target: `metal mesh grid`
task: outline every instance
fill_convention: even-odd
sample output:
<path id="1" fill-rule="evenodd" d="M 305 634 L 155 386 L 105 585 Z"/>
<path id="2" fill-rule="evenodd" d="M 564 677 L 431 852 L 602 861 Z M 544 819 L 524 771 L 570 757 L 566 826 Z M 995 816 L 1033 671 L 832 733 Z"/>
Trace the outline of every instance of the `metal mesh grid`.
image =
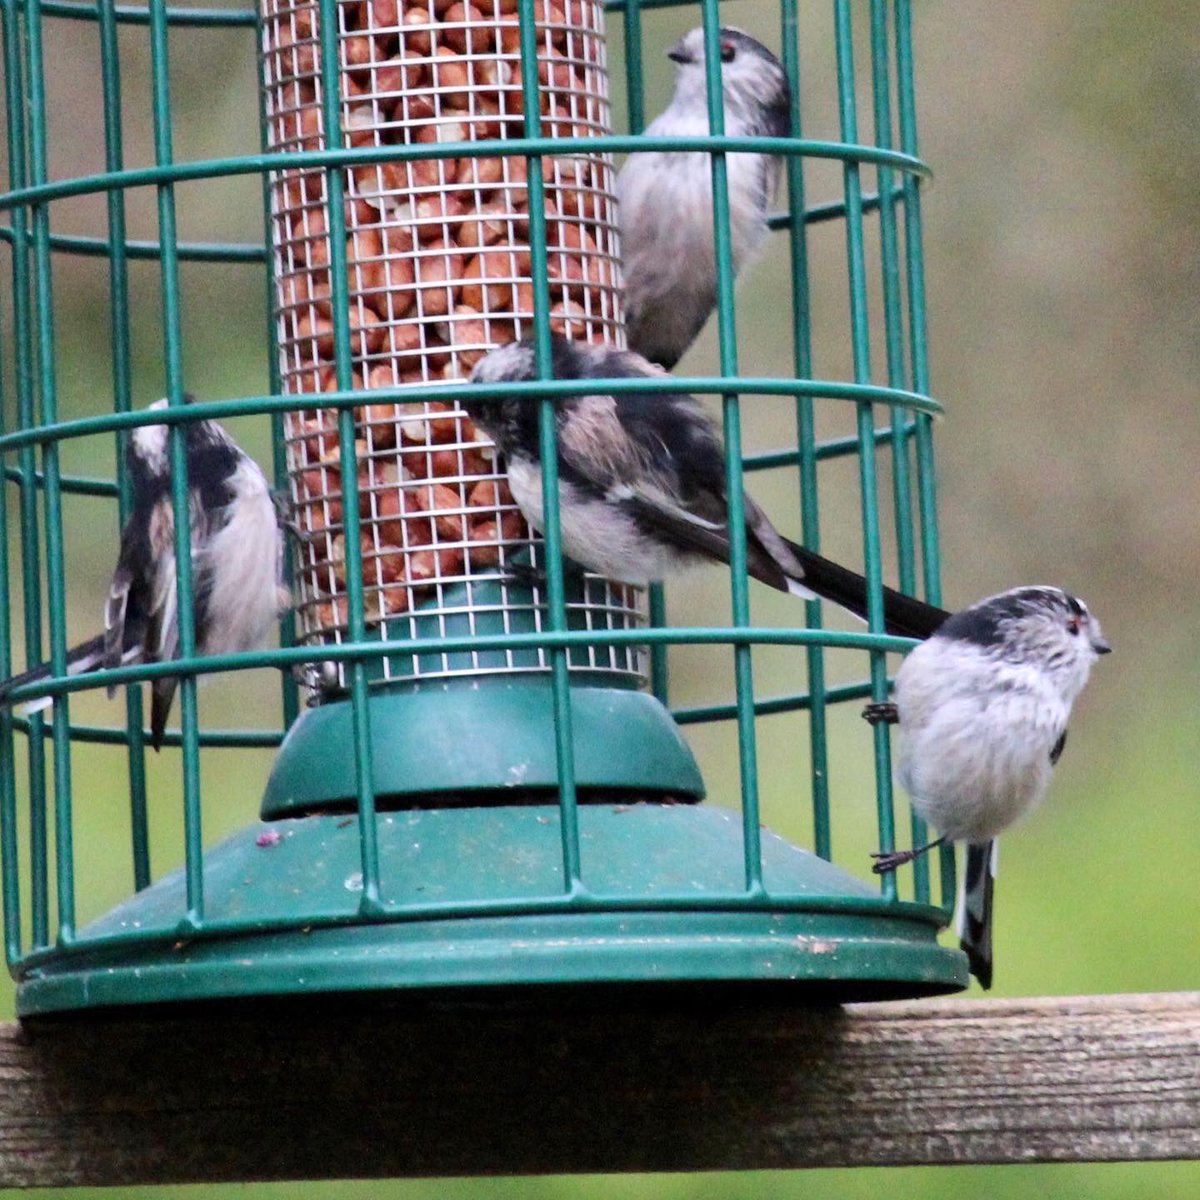
<path id="1" fill-rule="evenodd" d="M 365 391 L 463 378 L 488 350 L 531 332 L 534 312 L 526 159 L 514 155 L 379 161 L 345 172 L 345 223 L 353 388 Z M 491 446 L 457 408 L 435 402 L 365 404 L 355 411 L 355 454 L 367 623 L 375 626 L 407 615 L 471 615 L 484 604 L 473 585 L 532 543 Z M 524 120 L 518 22 L 514 0 L 410 6 L 386 0 L 338 3 L 338 76 L 345 144 L 357 148 L 451 144 L 520 135 Z M 621 346 L 617 233 L 610 159 L 576 150 L 543 159 L 551 326 L 567 335 Z M 322 169 L 273 173 L 271 199 L 281 377 L 286 393 L 337 391 L 330 268 L 328 176 Z M 285 422 L 291 491 L 302 539 L 297 584 L 301 632 L 308 641 L 342 641 L 347 632 L 346 552 L 336 411 L 291 413 Z M 591 0 L 542 0 L 535 6 L 542 127 L 545 136 L 585 138 L 610 133 L 602 5 Z M 269 143 L 281 151 L 325 149 L 318 9 L 269 3 L 264 8 L 263 65 Z M 589 627 L 630 628 L 644 620 L 637 592 L 592 578 L 578 611 Z M 641 676 L 644 670 L 639 651 L 610 649 L 577 657 L 574 665 Z M 473 657 L 470 670 L 546 670 L 546 659 L 522 668 L 510 653 L 501 666 Z M 505 618 L 530 604 L 502 585 L 499 609 Z M 412 668 L 421 675 L 455 673 L 424 658 Z M 384 679 L 396 666 L 385 659 Z"/>

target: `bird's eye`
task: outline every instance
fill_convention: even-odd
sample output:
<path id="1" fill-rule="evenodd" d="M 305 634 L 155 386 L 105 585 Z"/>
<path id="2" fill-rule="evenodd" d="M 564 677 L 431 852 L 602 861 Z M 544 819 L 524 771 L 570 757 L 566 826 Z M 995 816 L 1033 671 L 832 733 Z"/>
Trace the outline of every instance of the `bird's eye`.
<path id="1" fill-rule="evenodd" d="M 1067 622 L 1067 630 L 1073 635 L 1078 635 L 1082 627 L 1082 619 L 1073 615 Z"/>
<path id="2" fill-rule="evenodd" d="M 721 44 L 721 58 L 723 62 L 730 62 L 734 59 L 735 53 L 735 48 L 732 42 L 724 40 Z"/>

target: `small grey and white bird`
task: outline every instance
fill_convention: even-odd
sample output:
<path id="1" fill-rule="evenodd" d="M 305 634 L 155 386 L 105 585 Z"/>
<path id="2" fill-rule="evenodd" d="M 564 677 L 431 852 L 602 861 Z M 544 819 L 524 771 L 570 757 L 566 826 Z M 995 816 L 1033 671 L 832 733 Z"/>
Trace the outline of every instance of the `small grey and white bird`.
<path id="1" fill-rule="evenodd" d="M 556 404 L 560 492 L 560 523 L 564 555 L 610 579 L 633 583 L 655 582 L 704 561 L 729 562 L 730 554 L 725 458 L 722 440 L 710 416 L 691 396 L 647 391 L 606 393 L 600 381 L 596 393 L 562 399 Z M 527 399 L 500 399 L 488 393 L 487 385 L 538 378 L 532 339 L 498 348 L 476 364 L 471 377 L 479 393 L 463 402 L 467 412 L 504 455 L 512 494 L 531 526 L 543 530 L 543 497 L 537 404 Z M 749 495 L 744 494 L 748 573 L 772 587 L 801 596 L 826 598 L 866 620 L 868 583 L 860 575 L 783 537 Z M 663 378 L 664 372 L 636 354 L 552 336 L 552 371 L 555 379 Z M 885 628 L 901 636 L 926 637 L 950 615 L 945 611 L 885 587 Z"/>
<path id="2" fill-rule="evenodd" d="M 188 477 L 196 652 L 203 656 L 237 653 L 260 648 L 290 600 L 283 582 L 284 541 L 278 509 L 262 470 L 215 421 L 205 420 L 184 423 Z M 69 676 L 124 664 L 162 662 L 178 657 L 178 605 L 168 428 L 167 424 L 138 426 L 129 439 L 125 459 L 134 503 L 122 533 L 119 554 L 104 614 L 105 632 L 67 651 Z M 160 749 L 178 680 L 174 676 L 151 681 L 151 746 Z M 50 676 L 50 667 L 44 664 L 0 684 L 0 704 L 13 688 Z M 48 697 L 28 703 L 27 712 L 47 707 L 52 700 Z M 166 398 L 151 405 L 150 410 L 166 408 Z"/>
<path id="3" fill-rule="evenodd" d="M 863 715 L 868 721 L 898 723 L 901 734 L 896 773 L 917 812 L 941 835 L 935 841 L 913 850 L 876 855 L 875 872 L 889 871 L 945 842 L 966 842 L 964 890 L 959 912 L 959 934 L 975 975 L 986 989 L 992 977 L 992 903 L 996 837 L 1041 802 L 1066 741 L 1068 718 L 1098 656 L 1111 652 L 1099 623 L 1082 601 L 1055 587 L 1032 586 L 1013 589 L 987 598 L 955 614 L 907 656 L 896 674 L 894 702 L 867 706 Z"/>
<path id="4" fill-rule="evenodd" d="M 703 151 L 630 153 L 618 176 L 616 184 L 625 285 L 624 308 L 629 347 L 668 370 L 675 365 L 700 332 L 717 302 L 717 279 L 714 244 L 711 156 Z M 724 26 L 719 32 L 725 132 L 729 136 L 786 136 L 790 128 L 787 76 L 773 53 L 742 30 Z M 763 154 L 733 153 L 726 156 L 732 257 L 735 275 L 753 258 L 767 231 L 768 208 L 777 188 L 782 158 Z M 709 135 L 703 28 L 691 30 L 667 55 L 679 65 L 671 104 L 644 130 L 648 136 Z"/>

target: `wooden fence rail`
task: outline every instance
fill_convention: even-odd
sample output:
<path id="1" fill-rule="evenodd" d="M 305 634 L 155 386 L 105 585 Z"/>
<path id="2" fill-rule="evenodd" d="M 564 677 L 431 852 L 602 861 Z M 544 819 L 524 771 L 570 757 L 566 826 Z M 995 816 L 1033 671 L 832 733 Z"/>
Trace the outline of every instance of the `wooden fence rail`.
<path id="1" fill-rule="evenodd" d="M 544 994 L 519 1002 L 283 1002 L 129 1017 L 89 1018 L 0 1025 L 0 1186 L 94 1185 L 435 1175 L 688 1170 L 828 1166 L 1200 1158 L 1200 993 L 988 1001 L 938 1001 L 812 1009 L 772 998 L 692 990 L 688 995 L 601 991 L 569 1000 Z"/>

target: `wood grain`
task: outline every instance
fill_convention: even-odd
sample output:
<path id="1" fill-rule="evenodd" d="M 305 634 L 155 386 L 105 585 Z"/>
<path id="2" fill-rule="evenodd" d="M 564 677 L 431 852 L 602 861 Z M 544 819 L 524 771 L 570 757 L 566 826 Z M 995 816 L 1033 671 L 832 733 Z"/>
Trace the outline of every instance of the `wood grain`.
<path id="1" fill-rule="evenodd" d="M 252 1008 L 167 1009 L 134 1019 L 93 1017 L 0 1026 L 0 1186 L 97 1185 L 467 1174 L 689 1170 L 938 1163 L 995 1163 L 1200 1157 L 1200 994 L 927 1002 L 811 1009 L 771 994 L 694 989 L 680 993 L 624 989 L 532 994 L 509 1000 L 262 1002 Z"/>

